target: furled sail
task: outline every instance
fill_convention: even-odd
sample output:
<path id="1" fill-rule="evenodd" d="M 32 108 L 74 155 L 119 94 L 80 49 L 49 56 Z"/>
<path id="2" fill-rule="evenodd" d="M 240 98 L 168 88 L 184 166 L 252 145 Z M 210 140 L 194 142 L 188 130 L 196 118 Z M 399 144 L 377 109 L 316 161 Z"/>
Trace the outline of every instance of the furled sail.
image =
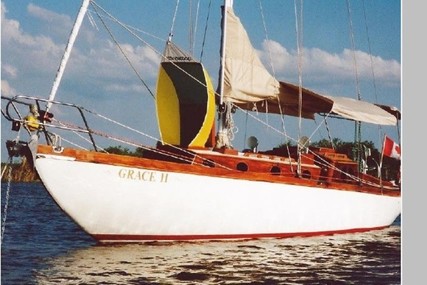
<path id="1" fill-rule="evenodd" d="M 298 85 L 276 80 L 263 65 L 251 43 L 247 33 L 239 19 L 234 13 L 232 7 L 226 7 L 226 23 L 224 57 L 224 70 L 223 95 L 224 101 L 229 101 L 245 110 L 251 110 L 295 116 L 299 116 L 300 89 Z M 397 116 L 386 110 L 386 107 L 348 98 L 325 96 L 302 87 L 302 97 L 301 116 L 305 118 L 314 119 L 315 114 L 326 114 L 330 113 L 351 120 L 383 125 L 397 125 Z"/>
<path id="2" fill-rule="evenodd" d="M 384 125 L 397 125 L 397 117 L 378 106 L 364 101 L 346 97 L 337 97 L 323 96 L 329 98 L 333 101 L 332 113 L 351 120 Z"/>
<path id="3" fill-rule="evenodd" d="M 195 61 L 192 57 L 181 50 L 174 43 L 168 41 L 165 49 L 158 76 L 156 98 L 157 117 L 162 141 L 168 144 L 183 146 L 200 147 L 204 147 L 211 133 L 215 116 L 215 93 L 209 76 L 200 62 Z"/>

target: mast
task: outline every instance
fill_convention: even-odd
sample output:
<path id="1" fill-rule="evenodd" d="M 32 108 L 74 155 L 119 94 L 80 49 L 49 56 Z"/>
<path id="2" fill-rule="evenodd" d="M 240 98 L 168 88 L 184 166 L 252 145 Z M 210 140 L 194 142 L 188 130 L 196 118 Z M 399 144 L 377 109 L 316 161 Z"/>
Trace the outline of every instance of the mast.
<path id="1" fill-rule="evenodd" d="M 227 124 L 226 119 L 228 115 L 227 112 L 230 112 L 230 106 L 226 106 L 224 100 L 224 86 L 225 60 L 225 56 L 227 29 L 227 9 L 233 7 L 233 0 L 224 0 L 224 4 L 222 8 L 223 12 L 222 25 L 221 46 L 220 53 L 221 61 L 219 79 L 219 84 L 218 89 L 220 97 L 219 104 L 219 124 L 216 145 L 217 148 L 225 147 L 227 148 L 231 147 L 227 132 Z"/>
<path id="2" fill-rule="evenodd" d="M 55 97 L 67 63 L 73 46 L 76 38 L 81 26 L 82 22 L 87 11 L 88 6 L 91 0 L 83 0 L 81 7 L 77 16 L 72 30 L 62 59 L 59 67 L 51 90 L 46 108 L 46 112 L 49 110 Z"/>
<path id="3" fill-rule="evenodd" d="M 221 44 L 221 66 L 219 84 L 220 84 L 219 89 L 220 87 L 220 105 L 224 104 L 223 100 L 223 96 L 224 86 L 223 81 L 224 83 L 224 75 L 225 69 L 224 71 L 225 62 L 225 58 L 226 38 L 227 18 L 227 9 L 233 7 L 233 0 L 224 0 L 223 13 L 222 31 Z"/>

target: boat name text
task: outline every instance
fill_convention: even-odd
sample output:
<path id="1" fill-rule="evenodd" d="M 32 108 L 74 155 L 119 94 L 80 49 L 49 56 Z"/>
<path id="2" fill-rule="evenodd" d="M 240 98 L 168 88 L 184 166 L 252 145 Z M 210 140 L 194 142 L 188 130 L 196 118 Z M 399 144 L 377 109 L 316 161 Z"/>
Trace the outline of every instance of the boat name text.
<path id="1" fill-rule="evenodd" d="M 191 61 L 191 57 L 181 56 L 167 56 L 167 59 L 173 61 Z"/>
<path id="2" fill-rule="evenodd" d="M 154 171 L 143 170 L 139 170 L 127 169 L 123 168 L 118 171 L 119 178 L 133 180 L 138 180 L 148 182 L 155 182 L 166 183 L 168 179 L 168 173 L 162 173 Z"/>

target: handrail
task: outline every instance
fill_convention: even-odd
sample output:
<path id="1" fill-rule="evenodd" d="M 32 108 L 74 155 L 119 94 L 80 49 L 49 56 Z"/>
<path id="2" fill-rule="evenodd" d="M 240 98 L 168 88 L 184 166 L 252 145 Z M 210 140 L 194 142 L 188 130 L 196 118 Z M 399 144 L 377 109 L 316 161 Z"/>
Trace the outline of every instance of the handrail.
<path id="1" fill-rule="evenodd" d="M 80 115 L 85 128 L 72 128 L 65 126 L 61 126 L 53 124 L 49 124 L 49 121 L 47 121 L 45 115 L 49 113 L 43 110 L 39 110 L 39 113 L 42 114 L 39 119 L 42 121 L 40 125 L 44 126 L 42 130 L 45 134 L 47 143 L 51 145 L 51 140 L 45 127 L 47 127 L 78 132 L 87 133 L 95 151 L 98 151 L 93 135 L 94 132 L 90 128 L 84 112 L 86 110 L 85 108 L 71 103 L 67 103 L 56 101 L 52 101 L 36 97 L 23 95 L 17 95 L 13 97 L 1 96 L 1 99 L 8 101 L 5 106 L 5 110 L 1 110 L 3 117 L 9 121 L 14 122 L 18 122 L 23 123 L 24 119 L 17 105 L 24 105 L 28 107 L 32 104 L 37 104 L 37 106 L 40 106 L 40 102 L 46 103 L 48 102 L 55 105 L 61 105 L 67 107 L 76 109 Z M 17 114 L 15 115 L 11 115 L 11 105 L 13 107 L 13 111 Z"/>

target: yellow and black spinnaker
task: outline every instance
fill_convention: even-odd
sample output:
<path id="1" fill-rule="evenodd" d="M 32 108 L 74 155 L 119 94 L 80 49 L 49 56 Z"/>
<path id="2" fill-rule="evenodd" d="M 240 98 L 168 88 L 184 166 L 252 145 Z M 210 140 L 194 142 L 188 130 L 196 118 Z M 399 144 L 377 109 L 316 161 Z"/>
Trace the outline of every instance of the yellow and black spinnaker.
<path id="1" fill-rule="evenodd" d="M 211 133 L 214 122 L 215 114 L 215 93 L 209 76 L 201 63 L 196 61 L 190 56 L 182 51 L 175 45 L 170 40 L 167 44 L 161 64 L 157 84 L 156 101 L 157 115 L 161 138 L 163 143 L 186 147 L 204 147 Z"/>

